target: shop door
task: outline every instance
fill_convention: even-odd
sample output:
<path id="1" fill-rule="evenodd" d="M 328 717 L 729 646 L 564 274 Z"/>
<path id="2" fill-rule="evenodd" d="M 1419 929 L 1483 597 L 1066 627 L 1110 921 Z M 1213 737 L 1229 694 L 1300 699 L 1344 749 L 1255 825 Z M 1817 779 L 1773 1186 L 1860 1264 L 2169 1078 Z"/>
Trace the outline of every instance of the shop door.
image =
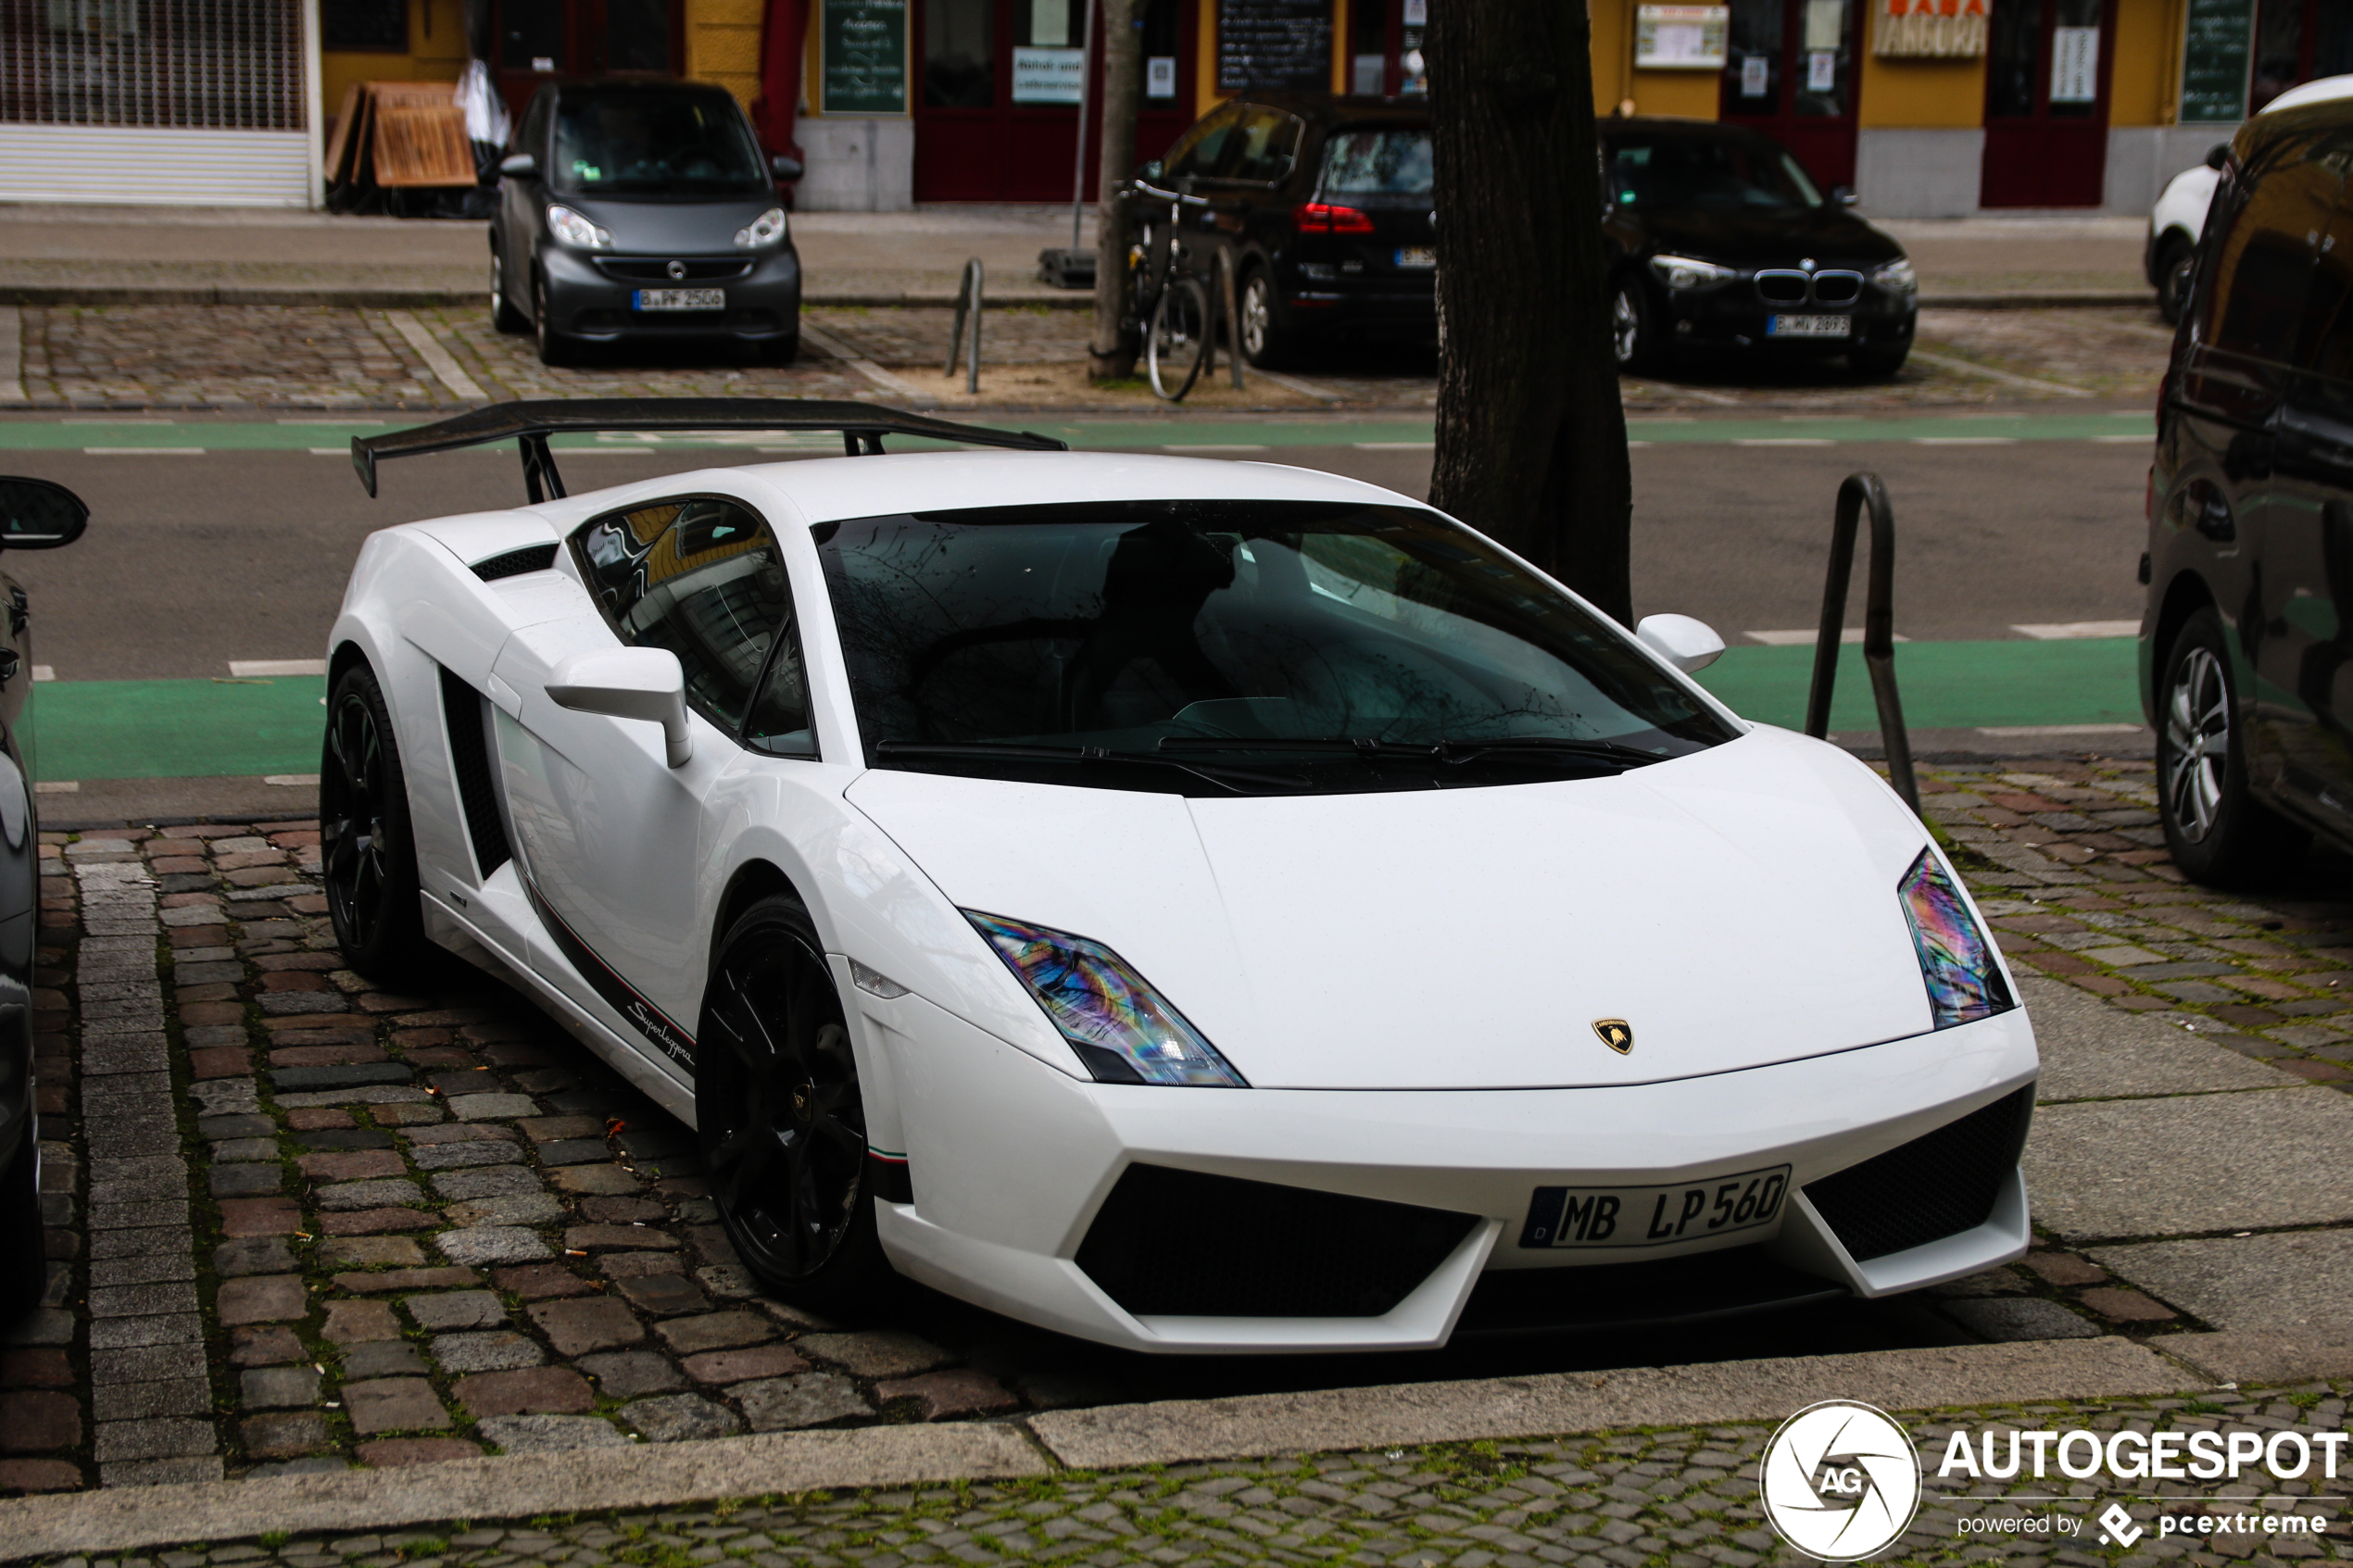
<path id="1" fill-rule="evenodd" d="M 495 0 L 496 75 L 512 113 L 519 116 L 540 83 L 558 77 L 641 72 L 675 74 L 684 70 L 683 0 Z"/>
<path id="2" fill-rule="evenodd" d="M 2094 207 L 2103 204 L 2109 92 L 2117 0 L 1994 0 L 1989 31 L 1985 132 L 1979 204 L 1984 207 Z"/>
<path id="3" fill-rule="evenodd" d="M 1724 121 L 1756 129 L 1783 144 L 1822 188 L 1855 183 L 1856 136 L 1856 99 L 1861 6 L 1855 0 L 1732 0 L 1727 66 L 1722 84 L 1719 115 Z"/>
<path id="4" fill-rule="evenodd" d="M 914 192 L 917 201 L 1067 202 L 1071 197 L 1077 128 L 1077 65 L 1089 0 L 920 0 L 914 46 L 923 69 L 916 108 Z M 1194 0 L 1153 0 L 1145 7 L 1141 94 L 1138 128 L 1138 161 L 1155 157 L 1193 121 L 1190 49 Z M 1086 200 L 1095 200 L 1100 148 L 1102 41 L 1099 31 L 1087 69 L 1088 149 L 1085 161 Z"/>

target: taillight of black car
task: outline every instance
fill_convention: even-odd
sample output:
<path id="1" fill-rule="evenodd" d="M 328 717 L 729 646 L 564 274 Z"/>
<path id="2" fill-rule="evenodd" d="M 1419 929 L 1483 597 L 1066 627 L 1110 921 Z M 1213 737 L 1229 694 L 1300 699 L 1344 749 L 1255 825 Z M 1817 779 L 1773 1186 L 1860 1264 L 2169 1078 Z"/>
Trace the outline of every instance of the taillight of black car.
<path id="1" fill-rule="evenodd" d="M 1356 208 L 1316 202 L 1305 202 L 1295 207 L 1293 213 L 1295 226 L 1300 233 L 1367 234 L 1375 233 L 1375 225 L 1368 214 Z"/>

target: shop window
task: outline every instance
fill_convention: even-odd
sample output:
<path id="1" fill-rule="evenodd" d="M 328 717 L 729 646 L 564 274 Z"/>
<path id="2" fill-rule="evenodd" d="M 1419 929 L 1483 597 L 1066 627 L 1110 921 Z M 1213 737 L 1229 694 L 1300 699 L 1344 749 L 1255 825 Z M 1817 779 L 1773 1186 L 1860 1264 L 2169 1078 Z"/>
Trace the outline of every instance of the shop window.
<path id="1" fill-rule="evenodd" d="M 995 90 L 994 41 L 994 0 L 925 0 L 925 104 L 929 107 L 992 108 Z"/>
<path id="2" fill-rule="evenodd" d="M 321 44 L 325 50 L 405 53 L 409 47 L 408 0 L 324 0 L 321 6 Z"/>
<path id="3" fill-rule="evenodd" d="M 1728 44 L 1726 114 L 1751 116 L 1768 115 L 1778 111 L 1784 11 L 1783 0 L 1734 0 L 1730 14 Z"/>
<path id="4" fill-rule="evenodd" d="M 668 72 L 671 69 L 669 0 L 605 0 L 607 69 L 617 71 Z"/>
<path id="5" fill-rule="evenodd" d="M 1179 0 L 1150 0 L 1144 11 L 1142 50 L 1145 67 L 1144 96 L 1147 101 L 1173 102 L 1177 96 L 1178 57 L 1185 42 L 1181 36 Z"/>
<path id="6" fill-rule="evenodd" d="M 296 132 L 306 127 L 304 14 L 300 0 L 46 0 L 46 4 L 0 4 L 0 120 L 18 123 Z"/>
<path id="7" fill-rule="evenodd" d="M 1989 118 L 2022 118 L 2033 115 L 2035 107 L 2035 81 L 2042 19 L 2041 0 L 1996 0 L 1991 15 L 1987 57 L 1988 86 L 1987 111 Z"/>
<path id="8" fill-rule="evenodd" d="M 548 72 L 561 69 L 567 55 L 567 19 L 565 0 L 500 0 L 500 66 L 510 70 Z"/>

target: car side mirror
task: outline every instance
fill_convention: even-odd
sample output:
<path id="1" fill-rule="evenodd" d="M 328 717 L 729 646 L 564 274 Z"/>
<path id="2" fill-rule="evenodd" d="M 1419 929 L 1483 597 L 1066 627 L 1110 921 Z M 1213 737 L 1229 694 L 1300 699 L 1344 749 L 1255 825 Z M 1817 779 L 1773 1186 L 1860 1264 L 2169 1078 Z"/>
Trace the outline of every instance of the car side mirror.
<path id="1" fill-rule="evenodd" d="M 1839 185 L 1832 187 L 1830 194 L 1833 204 L 1842 207 L 1851 207 L 1859 204 L 1859 194 L 1850 186 Z"/>
<path id="2" fill-rule="evenodd" d="M 639 646 L 572 655 L 558 664 L 546 688 L 549 699 L 566 709 L 658 723 L 662 727 L 667 765 L 677 769 L 692 758 L 692 744 L 686 704 L 683 669 L 676 654 L 667 649 Z"/>
<path id="3" fill-rule="evenodd" d="M 1643 618 L 1636 627 L 1637 639 L 1680 671 L 1692 674 L 1715 662 L 1726 649 L 1721 637 L 1705 623 L 1693 618 L 1678 614 L 1656 614 Z"/>
<path id="4" fill-rule="evenodd" d="M 800 160 L 783 154 L 771 157 L 770 162 L 773 175 L 779 182 L 789 182 L 798 181 L 803 177 L 806 169 Z"/>
<path id="5" fill-rule="evenodd" d="M 1155 159 L 1145 162 L 1139 169 L 1138 178 L 1147 182 L 1156 182 L 1162 179 L 1164 173 L 1164 164 L 1161 160 Z"/>
<path id="6" fill-rule="evenodd" d="M 2209 149 L 2204 160 L 2206 167 L 2219 171 L 2225 166 L 2229 154 L 2229 145 L 2225 144 L 2218 144 Z"/>
<path id="7" fill-rule="evenodd" d="M 36 549 L 54 548 L 71 544 L 81 536 L 86 526 L 89 509 L 77 495 L 58 483 L 35 478 L 0 477 L 0 547 L 10 549 Z"/>
<path id="8" fill-rule="evenodd" d="M 516 153 L 504 157 L 499 164 L 499 172 L 502 177 L 527 178 L 535 176 L 537 171 L 535 157 L 529 153 Z"/>

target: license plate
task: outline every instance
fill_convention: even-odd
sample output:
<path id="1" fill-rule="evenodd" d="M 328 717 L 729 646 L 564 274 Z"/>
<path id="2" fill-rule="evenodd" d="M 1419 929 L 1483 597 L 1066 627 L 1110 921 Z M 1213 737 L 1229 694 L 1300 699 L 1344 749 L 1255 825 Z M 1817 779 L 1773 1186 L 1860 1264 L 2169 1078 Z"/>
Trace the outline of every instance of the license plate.
<path id="1" fill-rule="evenodd" d="M 1537 1187 L 1519 1243 L 1528 1248 L 1650 1247 L 1768 1227 L 1779 1221 L 1788 1191 L 1791 1168 L 1785 1165 L 1685 1185 L 1613 1188 Z"/>
<path id="2" fill-rule="evenodd" d="M 1851 335 L 1851 318 L 1842 315 L 1806 314 L 1802 315 L 1775 315 L 1768 318 L 1768 335 L 1780 337 L 1826 337 L 1842 338 Z"/>
<path id="3" fill-rule="evenodd" d="M 685 310 L 723 310 L 725 307 L 724 290 L 717 289 L 647 289 L 635 292 L 634 307 L 641 311 Z"/>
<path id="4" fill-rule="evenodd" d="M 1423 246 L 1399 247 L 1395 252 L 1394 264 L 1397 268 L 1406 270 L 1432 270 L 1438 265 L 1434 247 Z"/>

